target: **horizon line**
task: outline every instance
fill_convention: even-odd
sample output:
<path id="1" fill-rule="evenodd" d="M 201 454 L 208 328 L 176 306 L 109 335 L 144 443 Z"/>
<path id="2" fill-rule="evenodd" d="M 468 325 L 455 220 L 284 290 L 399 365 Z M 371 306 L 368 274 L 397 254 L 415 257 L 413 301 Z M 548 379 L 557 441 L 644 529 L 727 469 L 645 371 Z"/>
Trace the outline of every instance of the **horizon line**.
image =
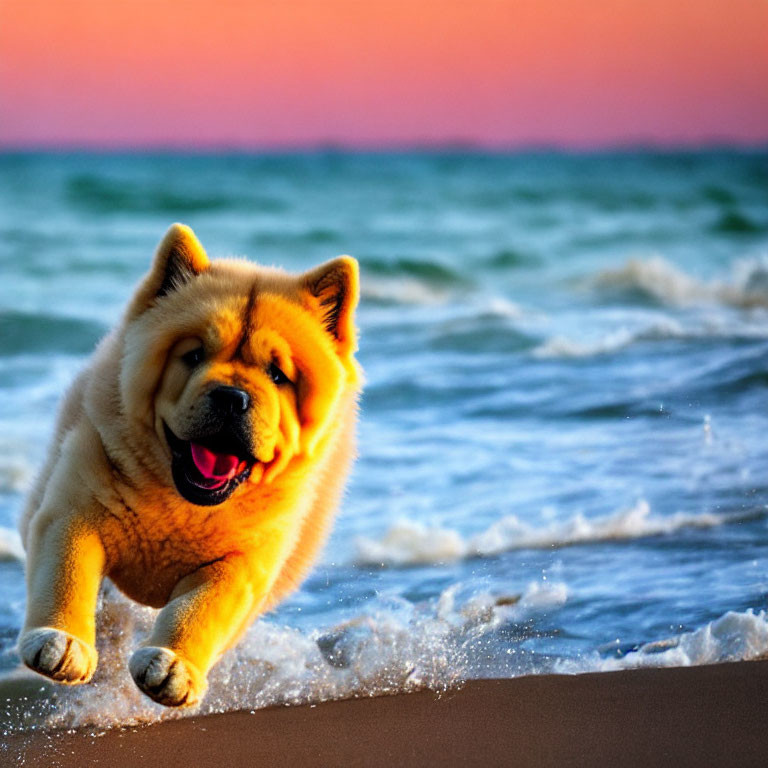
<path id="1" fill-rule="evenodd" d="M 714 137 L 697 141 L 687 140 L 662 140 L 642 138 L 600 142 L 572 142 L 518 141 L 508 143 L 458 139 L 441 141 L 392 141 L 366 142 L 323 140 L 312 142 L 279 142 L 259 143 L 223 142 L 116 142 L 0 142 L 0 154 L 245 154 L 375 154 L 442 153 L 513 154 L 534 153 L 584 154 L 606 152 L 642 152 L 751 151 L 768 150 L 768 136 L 759 140 L 746 140 L 729 137 Z"/>

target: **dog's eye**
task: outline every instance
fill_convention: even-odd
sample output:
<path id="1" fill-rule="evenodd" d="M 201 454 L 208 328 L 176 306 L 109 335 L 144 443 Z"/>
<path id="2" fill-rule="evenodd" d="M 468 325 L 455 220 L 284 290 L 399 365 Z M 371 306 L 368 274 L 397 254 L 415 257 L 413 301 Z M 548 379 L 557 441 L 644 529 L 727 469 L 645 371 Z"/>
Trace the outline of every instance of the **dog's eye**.
<path id="1" fill-rule="evenodd" d="M 193 368 L 199 365 L 203 361 L 205 354 L 205 349 L 201 346 L 187 352 L 181 356 L 182 361 L 189 367 Z"/>
<path id="2" fill-rule="evenodd" d="M 292 383 L 285 374 L 275 363 L 271 363 L 268 370 L 268 373 L 273 382 L 278 386 Z"/>

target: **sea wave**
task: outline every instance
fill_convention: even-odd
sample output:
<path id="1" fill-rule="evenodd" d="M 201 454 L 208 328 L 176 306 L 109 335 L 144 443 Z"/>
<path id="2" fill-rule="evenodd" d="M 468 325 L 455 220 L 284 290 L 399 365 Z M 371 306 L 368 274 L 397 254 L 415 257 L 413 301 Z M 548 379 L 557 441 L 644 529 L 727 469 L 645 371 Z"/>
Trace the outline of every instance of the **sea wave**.
<path id="1" fill-rule="evenodd" d="M 557 358 L 585 358 L 614 353 L 643 341 L 658 341 L 672 339 L 683 339 L 692 336 L 676 321 L 670 318 L 656 320 L 643 327 L 632 329 L 625 327 L 616 329 L 593 341 L 579 341 L 560 335 L 552 337 L 536 347 L 532 351 L 533 356 L 540 359 Z"/>
<path id="2" fill-rule="evenodd" d="M 418 278 L 431 285 L 453 286 L 460 287 L 468 284 L 468 279 L 452 268 L 433 260 L 409 258 L 401 258 L 389 260 L 368 257 L 360 260 L 364 276 L 368 271 L 374 275 Z"/>
<path id="3" fill-rule="evenodd" d="M 529 349 L 535 342 L 535 337 L 521 327 L 524 313 L 518 305 L 498 299 L 484 304 L 470 307 L 469 311 L 463 314 L 457 314 L 439 323 L 434 323 L 430 328 L 429 342 L 430 348 L 445 351 L 457 351 L 467 354 L 507 354 Z"/>
<path id="4" fill-rule="evenodd" d="M 108 584 L 100 600 L 98 637 L 99 665 L 93 681 L 89 686 L 57 687 L 48 702 L 34 704 L 16 703 L 22 707 L 37 707 L 32 715 L 24 711 L 8 713 L 7 722 L 33 723 L 36 729 L 67 728 L 90 726 L 103 728 L 148 723 L 185 716 L 290 704 L 307 704 L 342 698 L 371 696 L 427 689 L 444 691 L 477 674 L 477 660 L 484 658 L 483 647 L 492 641 L 494 630 L 527 622 L 562 606 L 569 596 L 564 583 L 531 583 L 519 594 L 499 595 L 483 594 L 460 600 L 461 584 L 446 589 L 436 600 L 417 605 L 398 598 L 378 612 L 359 616 L 329 629 L 307 633 L 263 619 L 253 624 L 237 647 L 226 654 L 210 673 L 208 691 L 200 707 L 181 711 L 159 706 L 140 693 L 128 675 L 125 662 L 133 649 L 148 635 L 157 611 L 131 603 Z M 511 675 L 532 671 L 523 653 L 506 667 Z M 528 636 L 530 629 L 521 629 L 521 640 Z"/>
<path id="5" fill-rule="evenodd" d="M 378 277 L 363 281 L 361 287 L 361 296 L 364 301 L 386 305 L 399 304 L 408 305 L 431 306 L 445 304 L 452 295 L 451 289 L 444 284 L 432 285 L 416 278 L 398 277 Z"/>
<path id="6" fill-rule="evenodd" d="M 669 534 L 685 528 L 711 528 L 745 518 L 709 513 L 678 513 L 667 516 L 652 516 L 648 502 L 641 499 L 634 506 L 603 517 L 589 519 L 580 513 L 569 519 L 538 526 L 523 522 L 515 515 L 505 516 L 480 533 L 468 537 L 453 529 L 427 525 L 419 521 L 408 519 L 400 519 L 379 539 L 358 536 L 355 543 L 355 561 L 360 564 L 384 566 L 403 566 L 446 563 L 473 557 L 487 557 L 518 549 L 554 548 L 593 542 L 627 540 Z"/>
<path id="7" fill-rule="evenodd" d="M 660 256 L 644 259 L 631 259 L 619 268 L 602 270 L 591 282 L 600 293 L 617 294 L 624 300 L 649 301 L 667 306 L 685 306 L 704 303 L 715 303 L 739 308 L 768 307 L 768 255 L 755 258 L 738 260 L 734 265 L 730 280 L 705 281 L 690 275 Z"/>
<path id="8" fill-rule="evenodd" d="M 647 643 L 619 657 L 606 658 L 596 653 L 577 659 L 562 659 L 555 663 L 555 671 L 562 673 L 578 673 L 596 671 L 610 671 L 646 667 L 677 667 L 756 659 L 768 655 L 768 614 L 764 611 L 755 612 L 751 609 L 744 612 L 729 611 L 717 619 L 695 630 L 662 640 Z"/>
<path id="9" fill-rule="evenodd" d="M 144 183 L 98 174 L 81 174 L 73 177 L 67 182 L 66 191 L 68 201 L 73 207 L 97 214 L 117 212 L 186 214 L 247 208 L 252 201 L 249 195 L 239 196 L 223 192 L 210 193 L 197 187 L 183 187 L 180 183 L 170 184 L 164 180 Z"/>
<path id="10" fill-rule="evenodd" d="M 522 592 L 503 595 L 482 593 L 463 600 L 461 583 L 444 590 L 435 600 L 415 605 L 401 599 L 392 602 L 379 612 L 362 615 L 325 630 L 305 632 L 261 619 L 252 626 L 237 647 L 227 653 L 211 672 L 206 697 L 197 708 L 179 711 L 156 705 L 140 693 L 127 674 L 125 659 L 147 635 L 157 612 L 130 602 L 110 586 L 100 600 L 98 633 L 99 667 L 91 686 L 56 687 L 48 700 L 5 702 L 5 732 L 32 727 L 37 730 L 83 727 L 105 729 L 236 710 L 254 710 L 272 706 L 306 704 L 351 697 L 365 697 L 428 689 L 442 692 L 485 673 L 508 677 L 545 673 L 574 674 L 648 667 L 679 667 L 761 658 L 768 654 L 768 616 L 765 611 L 729 612 L 695 630 L 644 644 L 620 656 L 606 656 L 596 651 L 573 658 L 555 658 L 526 653 L 525 643 L 541 626 L 541 621 L 567 604 L 571 592 L 563 582 L 531 582 Z M 503 664 L 485 668 L 481 660 L 499 651 L 501 637 L 505 650 Z"/>
<path id="11" fill-rule="evenodd" d="M 427 306 L 445 303 L 458 289 L 465 289 L 471 283 L 468 278 L 450 267 L 435 260 L 411 258 L 384 259 L 371 257 L 362 257 L 361 264 L 363 274 L 362 285 L 362 297 L 370 301 L 385 304 L 414 304 Z"/>

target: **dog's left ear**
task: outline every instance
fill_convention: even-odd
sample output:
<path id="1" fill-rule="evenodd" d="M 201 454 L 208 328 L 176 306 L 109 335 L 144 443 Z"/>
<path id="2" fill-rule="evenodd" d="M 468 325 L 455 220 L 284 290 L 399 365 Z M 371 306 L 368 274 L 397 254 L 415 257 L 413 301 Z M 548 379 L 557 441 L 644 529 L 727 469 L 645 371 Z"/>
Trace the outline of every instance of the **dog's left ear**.
<path id="1" fill-rule="evenodd" d="M 191 228 L 185 225 L 176 223 L 169 228 L 158 247 L 150 270 L 144 279 L 132 303 L 132 310 L 136 313 L 142 312 L 158 298 L 171 293 L 182 285 L 208 269 L 210 262 L 204 249 Z"/>
<path id="2" fill-rule="evenodd" d="M 303 298 L 309 309 L 320 318 L 327 332 L 332 336 L 340 356 L 349 356 L 357 350 L 356 330 L 354 323 L 354 312 L 359 299 L 359 268 L 356 260 L 348 256 L 340 256 L 304 274 L 301 279 Z"/>

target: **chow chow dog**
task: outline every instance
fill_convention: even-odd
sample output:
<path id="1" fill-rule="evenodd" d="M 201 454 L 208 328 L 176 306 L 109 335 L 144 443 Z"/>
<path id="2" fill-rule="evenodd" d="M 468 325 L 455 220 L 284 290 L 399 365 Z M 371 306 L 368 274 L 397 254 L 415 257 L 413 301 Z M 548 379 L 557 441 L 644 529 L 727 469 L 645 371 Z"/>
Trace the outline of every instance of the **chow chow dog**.
<path id="1" fill-rule="evenodd" d="M 96 669 L 95 612 L 101 581 L 105 576 L 134 601 L 160 609 L 147 643 L 132 654 L 128 669 L 139 688 L 155 701 L 168 706 L 192 706 L 205 692 L 207 672 L 255 618 L 296 587 L 324 541 L 354 453 L 354 436 L 361 372 L 355 360 L 356 340 L 354 312 L 358 299 L 358 267 L 354 258 L 340 257 L 299 276 L 235 259 L 210 261 L 191 229 L 178 223 L 170 228 L 116 329 L 102 341 L 64 400 L 48 459 L 30 495 L 20 526 L 27 555 L 27 613 L 19 644 L 20 656 L 28 667 L 63 684 L 87 683 Z"/>

